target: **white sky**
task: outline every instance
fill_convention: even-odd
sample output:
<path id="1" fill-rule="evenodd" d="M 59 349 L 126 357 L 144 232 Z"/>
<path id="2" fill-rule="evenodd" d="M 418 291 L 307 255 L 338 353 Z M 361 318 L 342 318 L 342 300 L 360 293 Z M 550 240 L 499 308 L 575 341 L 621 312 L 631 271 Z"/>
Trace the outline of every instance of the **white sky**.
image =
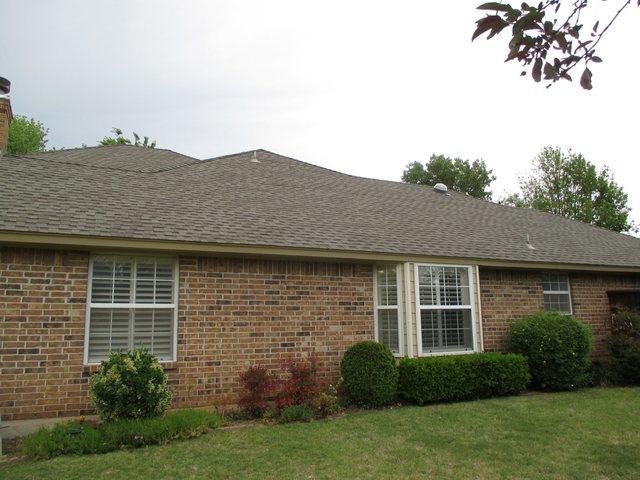
<path id="1" fill-rule="evenodd" d="M 640 29 L 640 9 L 631 5 L 600 45 L 604 63 L 594 66 L 594 91 L 585 92 L 576 84 L 558 84 L 550 89 L 520 76 L 518 64 L 504 64 L 507 36 L 470 43 L 480 0 L 451 2 L 411 1 L 128 1 L 0 1 L 0 75 L 11 79 L 13 112 L 38 118 L 50 128 L 50 146 L 65 147 L 94 144 L 114 126 L 143 133 L 158 141 L 158 146 L 201 158 L 263 148 L 351 174 L 397 181 L 408 162 L 427 159 L 432 153 L 484 159 L 498 177 L 494 198 L 516 188 L 518 175 L 528 172 L 531 159 L 546 144 L 569 146 L 596 164 L 609 166 L 630 196 L 634 220 L 640 223 L 639 92 L 640 65 L 636 51 Z M 621 3 L 611 0 L 605 4 L 609 11 Z"/>

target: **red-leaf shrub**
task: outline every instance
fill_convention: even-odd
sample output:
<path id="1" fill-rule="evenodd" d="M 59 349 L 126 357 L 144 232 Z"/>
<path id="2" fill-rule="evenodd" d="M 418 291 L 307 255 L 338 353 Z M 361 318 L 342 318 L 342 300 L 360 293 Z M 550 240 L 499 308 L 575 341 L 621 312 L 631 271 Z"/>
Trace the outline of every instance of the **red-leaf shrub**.
<path id="1" fill-rule="evenodd" d="M 245 414 L 251 417 L 261 417 L 267 408 L 267 398 L 272 391 L 274 383 L 271 375 L 265 367 L 252 366 L 240 375 L 240 380 L 243 390 L 239 402 L 239 406 Z"/>
<path id="2" fill-rule="evenodd" d="M 276 402 L 279 409 L 294 405 L 310 404 L 319 390 L 319 384 L 316 377 L 317 371 L 317 364 L 316 359 L 312 358 L 308 360 L 296 361 L 292 360 L 288 361 L 285 367 L 288 376 L 281 384 L 281 388 L 278 396 Z"/>

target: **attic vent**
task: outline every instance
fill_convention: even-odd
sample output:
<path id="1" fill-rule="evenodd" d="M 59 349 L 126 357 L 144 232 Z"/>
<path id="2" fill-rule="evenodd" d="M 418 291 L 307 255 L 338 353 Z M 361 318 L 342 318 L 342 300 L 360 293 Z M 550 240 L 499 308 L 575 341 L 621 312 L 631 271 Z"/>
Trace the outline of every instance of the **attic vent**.
<path id="1" fill-rule="evenodd" d="M 448 188 L 445 184 L 441 183 L 436 183 L 433 188 L 436 191 L 440 193 L 446 194 L 448 192 Z"/>

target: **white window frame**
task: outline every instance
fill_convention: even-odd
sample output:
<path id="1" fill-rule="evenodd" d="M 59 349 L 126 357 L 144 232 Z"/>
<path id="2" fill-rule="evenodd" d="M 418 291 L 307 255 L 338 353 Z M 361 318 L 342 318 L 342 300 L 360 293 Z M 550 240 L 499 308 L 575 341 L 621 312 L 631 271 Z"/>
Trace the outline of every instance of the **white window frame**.
<path id="1" fill-rule="evenodd" d="M 571 287 L 570 276 L 568 273 L 560 272 L 543 272 L 541 276 L 542 277 L 543 295 L 543 310 L 547 312 L 551 312 L 558 313 L 566 315 L 573 315 L 573 308 L 571 292 Z M 545 308 L 544 295 L 548 294 L 557 295 L 564 294 L 568 295 L 569 305 L 569 312 L 561 311 L 550 311 Z M 565 291 L 544 290 L 544 276 L 546 275 L 565 276 L 567 281 L 567 290 Z"/>
<path id="2" fill-rule="evenodd" d="M 403 357 L 405 354 L 405 349 L 403 321 L 403 310 L 401 298 L 402 285 L 401 280 L 402 280 L 401 269 L 402 264 L 392 263 L 394 264 L 374 264 L 373 269 L 374 308 L 374 328 L 375 340 L 381 343 L 379 338 L 378 313 L 378 309 L 387 309 L 391 310 L 396 309 L 398 313 L 397 315 L 398 329 L 398 346 L 399 352 L 397 353 L 392 352 L 395 357 Z M 397 298 L 397 305 L 379 305 L 378 296 L 377 267 L 380 266 L 390 266 L 395 265 L 396 274 Z"/>
<path id="3" fill-rule="evenodd" d="M 87 284 L 87 294 L 85 318 L 85 328 L 83 362 L 84 365 L 99 365 L 101 362 L 89 362 L 90 318 L 92 309 L 168 309 L 173 308 L 172 349 L 172 358 L 169 360 L 160 360 L 160 363 L 168 363 L 177 361 L 178 312 L 179 300 L 178 296 L 179 288 L 179 265 L 178 258 L 174 256 L 120 252 L 95 252 L 90 255 Z M 159 304 L 153 303 L 94 303 L 91 301 L 92 297 L 92 285 L 94 260 L 96 256 L 128 256 L 136 258 L 146 257 L 171 259 L 173 272 L 173 303 L 168 304 L 166 303 Z M 131 279 L 132 285 L 135 285 L 136 277 L 136 262 L 134 262 Z M 129 337 L 132 337 L 133 321 L 129 326 Z"/>
<path id="4" fill-rule="evenodd" d="M 473 266 L 468 265 L 446 264 L 416 263 L 414 266 L 414 281 L 415 309 L 417 333 L 417 338 L 418 356 L 426 357 L 431 356 L 458 355 L 475 353 L 478 351 L 477 340 L 476 314 L 474 306 L 475 305 L 474 272 Z M 431 352 L 424 352 L 422 344 L 422 321 L 421 310 L 459 310 L 461 309 L 469 309 L 471 317 L 472 349 L 468 350 L 447 350 Z M 469 305 L 421 305 L 420 298 L 419 267 L 441 267 L 462 268 L 467 270 L 469 281 Z"/>

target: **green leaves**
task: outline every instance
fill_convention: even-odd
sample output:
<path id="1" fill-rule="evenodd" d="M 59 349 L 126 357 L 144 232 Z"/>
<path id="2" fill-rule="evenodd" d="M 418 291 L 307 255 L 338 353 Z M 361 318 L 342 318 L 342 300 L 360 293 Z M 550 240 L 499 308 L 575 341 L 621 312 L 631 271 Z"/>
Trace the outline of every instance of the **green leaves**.
<path id="1" fill-rule="evenodd" d="M 629 210 L 627 194 L 614 180 L 609 171 L 605 168 L 599 171 L 581 155 L 570 151 L 564 153 L 560 148 L 546 147 L 533 161 L 531 175 L 520 179 L 520 193 L 512 195 L 504 199 L 505 203 L 515 206 L 532 208 L 588 223 L 615 231 L 622 232 L 634 230 L 635 226 L 629 220 Z"/>
<path id="2" fill-rule="evenodd" d="M 30 119 L 25 116 L 14 116 L 9 128 L 7 151 L 6 153 L 10 155 L 27 155 L 31 153 L 46 151 L 47 137 L 49 130 L 40 122 L 32 118 Z"/>
<path id="3" fill-rule="evenodd" d="M 476 160 L 472 162 L 458 158 L 453 159 L 442 155 L 433 154 L 424 166 L 418 162 L 414 162 L 408 165 L 402 176 L 402 182 L 433 186 L 437 183 L 443 183 L 451 189 L 478 198 L 491 199 L 491 192 L 488 188 L 496 178 L 493 174 L 492 170 L 487 168 L 485 162 L 481 160 Z"/>

